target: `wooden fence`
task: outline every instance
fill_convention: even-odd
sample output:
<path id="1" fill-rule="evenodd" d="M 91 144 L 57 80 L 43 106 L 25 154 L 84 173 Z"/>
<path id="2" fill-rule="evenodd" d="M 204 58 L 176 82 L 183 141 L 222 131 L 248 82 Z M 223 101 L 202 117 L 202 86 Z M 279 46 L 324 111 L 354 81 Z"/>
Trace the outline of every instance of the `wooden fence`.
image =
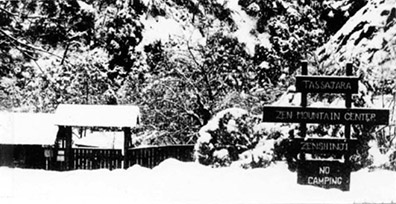
<path id="1" fill-rule="evenodd" d="M 121 168 L 122 166 L 122 162 L 123 158 L 121 150 L 109 149 L 86 149 L 76 148 L 72 150 L 73 152 L 73 167 L 70 168 L 73 169 L 104 169 L 102 168 L 109 169 L 114 169 Z"/>
<path id="2" fill-rule="evenodd" d="M 181 161 L 193 161 L 193 153 L 194 145 L 173 145 L 171 146 L 161 146 L 153 147 L 137 148 L 129 149 L 127 153 L 128 161 L 128 166 L 131 166 L 137 164 L 144 167 L 152 168 L 156 166 L 163 161 L 169 158 L 173 158 L 177 159 Z"/>
<path id="3" fill-rule="evenodd" d="M 72 161 L 67 164 L 67 160 L 57 161 L 52 166 L 54 170 L 63 170 L 86 169 L 113 169 L 122 168 L 124 157 L 121 150 L 111 149 L 78 148 L 72 148 Z M 132 148 L 128 150 L 126 155 L 127 159 L 126 168 L 137 164 L 144 167 L 153 168 L 163 161 L 169 158 L 174 158 L 183 161 L 193 161 L 193 153 L 194 145 L 174 145 L 170 146 L 161 146 L 138 148 Z M 65 149 L 58 149 L 58 152 L 65 152 Z M 59 153 L 55 156 L 58 157 Z"/>

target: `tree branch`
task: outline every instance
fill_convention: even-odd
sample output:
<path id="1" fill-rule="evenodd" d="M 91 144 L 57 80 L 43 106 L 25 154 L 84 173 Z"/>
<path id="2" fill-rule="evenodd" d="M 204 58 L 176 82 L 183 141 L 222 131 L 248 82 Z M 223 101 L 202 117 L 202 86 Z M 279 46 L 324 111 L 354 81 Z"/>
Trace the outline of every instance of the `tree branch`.
<path id="1" fill-rule="evenodd" d="M 209 95 L 209 99 L 212 101 L 214 101 L 214 97 L 213 93 L 208 76 L 208 75 L 207 71 L 206 71 L 204 66 L 199 63 L 196 59 L 193 53 L 192 52 L 188 42 L 187 40 L 187 48 L 193 60 L 200 68 L 204 78 L 205 82 L 207 86 L 207 90 Z"/>
<path id="2" fill-rule="evenodd" d="M 169 100 L 167 99 L 163 99 L 163 101 L 170 103 L 182 109 L 185 113 L 186 114 L 191 116 L 196 119 L 199 123 L 200 126 L 202 126 L 203 122 L 202 122 L 200 117 L 195 113 L 193 111 L 189 110 L 184 106 L 184 107 L 177 103 Z"/>
<path id="3" fill-rule="evenodd" d="M 53 19 L 57 19 L 55 18 L 48 18 L 48 16 L 40 15 L 34 15 L 30 16 L 24 16 L 24 18 L 40 18 Z M 0 7 L 0 11 L 2 11 L 6 13 L 11 16 L 15 17 L 20 16 L 19 14 L 11 13 L 12 12 L 5 10 L 7 9 L 1 8 Z"/>
<path id="4" fill-rule="evenodd" d="M 1 29 L 0 28 L 0 33 L 6 36 L 6 37 L 20 45 L 31 49 L 34 50 L 45 53 L 49 54 L 56 57 L 60 59 L 62 59 L 62 57 L 50 52 L 38 47 L 36 47 L 32 45 L 27 44 L 23 42 L 22 42 L 11 35 L 9 34 L 5 31 Z"/>
<path id="5" fill-rule="evenodd" d="M 6 10 L 7 9 L 0 8 L 0 11 L 2 11 L 6 13 L 11 16 L 15 17 L 19 15 L 12 13 L 11 12 Z"/>

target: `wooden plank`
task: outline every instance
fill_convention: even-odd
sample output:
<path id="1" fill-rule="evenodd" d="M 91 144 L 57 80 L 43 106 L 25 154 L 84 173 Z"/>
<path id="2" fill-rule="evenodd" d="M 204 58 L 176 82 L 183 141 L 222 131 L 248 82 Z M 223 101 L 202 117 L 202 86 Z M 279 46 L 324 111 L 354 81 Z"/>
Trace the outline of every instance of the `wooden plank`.
<path id="1" fill-rule="evenodd" d="M 263 122 L 269 122 L 312 123 L 342 124 L 355 124 L 378 125 L 387 125 L 389 122 L 389 110 L 385 109 L 370 109 L 356 108 L 352 109 L 330 108 L 323 108 L 309 107 L 305 108 L 299 107 L 266 106 L 264 106 L 263 111 Z"/>
<path id="2" fill-rule="evenodd" d="M 128 154 L 129 159 L 128 157 L 128 159 L 130 163 L 128 164 L 132 166 L 132 165 L 136 164 L 136 151 L 133 149 L 129 151 Z"/>
<path id="3" fill-rule="evenodd" d="M 93 157 L 92 150 L 88 150 L 87 161 L 87 169 L 93 169 L 92 166 Z"/>
<path id="4" fill-rule="evenodd" d="M 115 151 L 110 151 L 109 149 L 108 153 L 108 157 L 106 161 L 106 162 L 108 165 L 108 169 L 113 170 L 114 168 L 114 162 L 116 161 L 116 157 L 114 155 Z"/>
<path id="5" fill-rule="evenodd" d="M 348 191 L 350 186 L 350 178 L 351 170 L 349 166 L 343 163 L 335 161 L 299 161 L 297 171 L 297 183 L 304 185 L 311 185 L 320 187 L 328 189 L 331 188 L 336 188 L 344 191 Z"/>
<path id="6" fill-rule="evenodd" d="M 302 92 L 301 95 L 301 107 L 307 107 L 308 103 L 307 102 L 307 92 Z M 302 122 L 300 124 L 300 128 L 301 136 L 304 137 L 306 136 L 307 126 L 306 128 L 306 123 Z M 308 75 L 308 63 L 307 61 L 303 61 L 302 64 L 302 75 Z"/>
<path id="7" fill-rule="evenodd" d="M 294 138 L 292 142 L 291 151 L 297 151 L 303 153 L 307 153 L 324 154 L 322 153 L 331 154 L 342 154 L 354 151 L 359 141 L 355 140 L 339 139 L 333 139 L 313 138 Z"/>
<path id="8" fill-rule="evenodd" d="M 148 167 L 149 167 L 148 162 L 148 152 L 150 148 L 146 149 L 144 149 L 143 154 L 143 165 L 141 166 Z"/>
<path id="9" fill-rule="evenodd" d="M 80 169 L 81 163 L 80 150 L 78 149 L 74 150 L 76 151 L 76 155 L 77 165 L 75 167 L 76 169 Z"/>
<path id="10" fill-rule="evenodd" d="M 149 159 L 149 164 L 150 168 L 153 168 L 155 165 L 155 160 L 154 153 L 155 151 L 152 147 L 149 152 L 149 157 L 148 155 Z"/>
<path id="11" fill-rule="evenodd" d="M 72 150 L 72 128 L 69 126 L 63 126 L 63 132 L 66 144 L 65 149 L 65 157 L 66 161 L 67 169 L 70 170 L 73 168 L 74 160 L 73 155 L 74 157 Z"/>
<path id="12" fill-rule="evenodd" d="M 111 169 L 111 162 L 110 158 L 111 160 L 110 150 L 105 150 L 101 151 L 98 157 L 100 158 L 99 159 L 98 161 L 100 165 L 99 164 L 99 168 L 102 168 Z"/>
<path id="13" fill-rule="evenodd" d="M 358 77 L 352 76 L 306 76 L 300 75 L 296 77 L 296 84 L 295 84 L 297 92 L 308 93 L 358 93 Z"/>
<path id="14" fill-rule="evenodd" d="M 352 94 L 350 93 L 346 93 L 345 96 L 345 104 L 346 108 L 351 108 L 352 106 Z M 349 140 L 351 135 L 351 125 L 348 123 L 346 123 L 344 128 L 345 136 L 346 139 Z M 352 63 L 348 63 L 346 67 L 346 74 L 347 76 L 351 76 L 353 73 L 353 65 Z M 349 164 L 350 162 L 349 157 L 350 159 L 350 153 L 349 151 L 344 155 L 346 159 L 346 163 Z"/>
<path id="15" fill-rule="evenodd" d="M 129 127 L 125 127 L 123 128 L 124 136 L 124 150 L 123 148 L 124 156 L 124 168 L 127 169 L 129 164 L 127 157 L 128 159 L 128 152 L 129 146 L 131 139 L 131 128 Z"/>
<path id="16" fill-rule="evenodd" d="M 140 148 L 137 152 L 136 150 L 136 160 L 137 158 L 136 164 L 141 165 L 142 165 L 143 161 L 142 163 L 142 152 Z"/>
<path id="17" fill-rule="evenodd" d="M 118 168 L 118 159 L 117 155 L 118 156 L 116 151 L 110 151 L 110 156 L 111 154 L 110 161 L 110 170 L 112 170 Z M 129 164 L 128 165 L 129 167 Z"/>

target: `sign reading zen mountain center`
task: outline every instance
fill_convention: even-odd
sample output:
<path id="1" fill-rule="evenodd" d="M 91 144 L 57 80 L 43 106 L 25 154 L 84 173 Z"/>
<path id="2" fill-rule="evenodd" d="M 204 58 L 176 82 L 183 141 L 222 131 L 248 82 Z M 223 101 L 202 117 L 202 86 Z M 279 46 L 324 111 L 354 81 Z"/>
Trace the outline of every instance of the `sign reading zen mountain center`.
<path id="1" fill-rule="evenodd" d="M 349 191 L 351 170 L 350 155 L 355 152 L 358 144 L 358 139 L 351 139 L 351 125 L 356 124 L 360 124 L 368 126 L 379 125 L 387 125 L 389 121 L 389 110 L 383 109 L 352 108 L 352 94 L 358 92 L 358 77 L 352 76 L 352 64 L 347 64 L 346 71 L 346 76 L 307 76 L 307 62 L 302 62 L 302 75 L 296 77 L 296 91 L 301 93 L 301 106 L 294 107 L 276 106 L 264 106 L 263 111 L 263 122 L 300 123 L 300 138 L 291 136 L 290 141 L 291 141 L 287 151 L 296 159 L 297 169 L 297 184 L 310 185 L 326 188 L 337 188 L 345 191 Z M 345 94 L 345 108 L 311 107 L 307 107 L 307 93 L 338 93 Z M 344 131 L 344 138 L 336 137 L 315 137 L 305 138 L 307 130 L 306 123 L 335 124 L 343 124 L 345 128 Z M 311 160 L 306 159 L 306 154 L 311 154 Z"/>
<path id="2" fill-rule="evenodd" d="M 361 124 L 380 125 L 384 125 L 388 124 L 389 119 L 387 116 L 388 110 L 382 109 L 360 109 L 356 108 L 352 109 L 328 108 L 317 108 L 309 107 L 305 108 L 299 107 L 291 107 L 269 106 L 264 106 L 264 121 L 269 122 L 292 122 L 315 123 L 340 124 Z"/>

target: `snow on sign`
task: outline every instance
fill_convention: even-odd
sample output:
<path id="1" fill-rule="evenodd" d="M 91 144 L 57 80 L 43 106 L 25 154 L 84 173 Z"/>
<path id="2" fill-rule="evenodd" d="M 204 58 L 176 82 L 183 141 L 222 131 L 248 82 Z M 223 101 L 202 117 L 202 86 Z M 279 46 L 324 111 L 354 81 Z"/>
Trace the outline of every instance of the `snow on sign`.
<path id="1" fill-rule="evenodd" d="M 358 78 L 352 76 L 352 64 L 347 64 L 346 70 L 347 76 L 342 77 L 322 76 L 297 76 L 296 81 L 296 90 L 301 92 L 301 107 L 264 106 L 263 111 L 263 122 L 289 122 L 300 123 L 301 138 L 291 138 L 291 144 L 288 150 L 289 152 L 301 156 L 296 157 L 297 161 L 297 184 L 310 185 L 326 188 L 337 188 L 345 191 L 349 191 L 350 182 L 351 166 L 349 158 L 356 148 L 357 140 L 350 140 L 351 124 L 378 125 L 387 125 L 389 121 L 389 110 L 383 109 L 366 109 L 352 108 L 351 94 L 358 92 Z M 322 93 L 340 93 L 345 94 L 345 104 L 346 108 L 327 108 L 307 107 L 307 92 Z M 305 138 L 306 134 L 306 123 L 344 124 L 345 128 L 344 132 L 345 138 L 333 138 L 329 139 L 319 138 Z M 307 62 L 302 62 L 302 75 L 308 75 Z M 305 154 L 311 154 L 311 158 L 316 158 L 313 160 L 307 160 Z M 327 159 L 331 157 L 330 161 Z"/>

